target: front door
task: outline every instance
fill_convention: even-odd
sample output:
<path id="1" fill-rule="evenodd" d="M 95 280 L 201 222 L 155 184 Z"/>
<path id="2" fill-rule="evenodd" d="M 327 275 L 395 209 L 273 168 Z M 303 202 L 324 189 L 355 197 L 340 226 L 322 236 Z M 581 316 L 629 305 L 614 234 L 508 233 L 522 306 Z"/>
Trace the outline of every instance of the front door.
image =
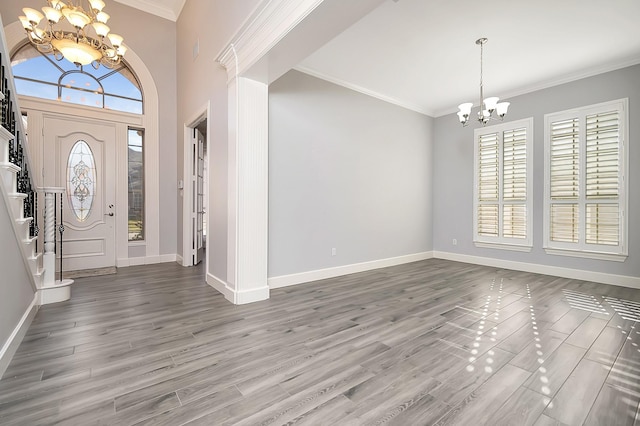
<path id="1" fill-rule="evenodd" d="M 63 270 L 68 271 L 107 268 L 115 267 L 116 261 L 115 251 L 116 153 L 115 126 L 96 121 L 60 117 L 44 116 L 44 176 L 45 186 L 63 187 L 66 191 L 62 198 L 62 222 L 64 226 L 62 251 L 63 261 Z M 58 239 L 60 232 L 56 229 Z"/>

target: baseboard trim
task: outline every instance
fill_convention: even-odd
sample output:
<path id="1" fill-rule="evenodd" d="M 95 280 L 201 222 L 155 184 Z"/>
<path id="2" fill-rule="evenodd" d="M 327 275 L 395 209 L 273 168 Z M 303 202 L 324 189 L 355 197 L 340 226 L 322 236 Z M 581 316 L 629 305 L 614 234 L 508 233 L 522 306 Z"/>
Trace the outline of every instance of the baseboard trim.
<path id="1" fill-rule="evenodd" d="M 612 274 L 568 268 L 537 264 L 504 260 L 477 256 L 438 251 L 434 251 L 433 256 L 436 258 L 480 265 L 548 275 L 572 279 L 595 282 L 604 284 L 615 285 L 637 289 L 640 289 L 640 278 L 636 277 Z"/>
<path id="2" fill-rule="evenodd" d="M 371 270 L 429 259 L 433 257 L 433 251 L 424 252 L 401 256 L 353 264 L 299 273 L 274 277 L 268 279 L 268 286 L 273 289 L 315 281 L 330 278 Z"/>
<path id="3" fill-rule="evenodd" d="M 124 267 L 146 265 L 172 262 L 176 262 L 177 258 L 177 254 L 164 254 L 166 255 L 148 256 L 127 258 L 117 259 L 117 267 Z"/>
<path id="4" fill-rule="evenodd" d="M 0 379 L 2 378 L 11 360 L 16 352 L 39 308 L 38 301 L 38 294 L 36 293 L 33 299 L 20 320 L 7 340 L 0 350 Z"/>
<path id="5" fill-rule="evenodd" d="M 236 305 L 246 304 L 261 301 L 269 299 L 269 293 L 270 289 L 268 285 L 267 286 L 259 287 L 254 289 L 236 292 Z"/>
<path id="6" fill-rule="evenodd" d="M 208 285 L 209 285 L 219 292 L 230 302 L 235 304 L 235 291 L 223 280 L 208 272 L 206 276 L 206 281 Z"/>
<path id="7" fill-rule="evenodd" d="M 207 273 L 206 282 L 212 287 L 218 291 L 229 301 L 234 304 L 246 304 L 265 300 L 269 298 L 269 287 L 266 286 L 244 291 L 237 291 L 232 288 L 223 280 L 210 273 Z"/>
<path id="8" fill-rule="evenodd" d="M 183 257 L 180 255 L 176 254 L 176 262 L 182 266 L 184 266 Z"/>

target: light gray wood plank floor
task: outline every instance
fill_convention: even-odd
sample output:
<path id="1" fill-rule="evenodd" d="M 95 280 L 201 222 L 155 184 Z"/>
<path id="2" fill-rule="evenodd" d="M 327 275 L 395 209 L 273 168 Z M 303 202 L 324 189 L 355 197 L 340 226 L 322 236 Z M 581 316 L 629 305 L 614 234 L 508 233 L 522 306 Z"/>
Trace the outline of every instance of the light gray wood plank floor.
<path id="1" fill-rule="evenodd" d="M 124 268 L 112 275 L 76 279 L 70 301 L 41 307 L 0 383 L 0 425 L 277 425 L 281 424 L 326 425 L 396 424 L 401 425 L 521 425 L 572 424 L 640 426 L 640 290 L 434 259 L 273 290 L 269 300 L 235 307 L 204 282 L 203 267 L 187 268 L 172 264 Z"/>

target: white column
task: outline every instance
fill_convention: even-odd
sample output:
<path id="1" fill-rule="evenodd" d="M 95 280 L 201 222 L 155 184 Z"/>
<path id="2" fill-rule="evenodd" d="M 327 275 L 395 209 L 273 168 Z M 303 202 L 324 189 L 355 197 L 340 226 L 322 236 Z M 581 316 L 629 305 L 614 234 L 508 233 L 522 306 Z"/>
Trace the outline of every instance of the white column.
<path id="1" fill-rule="evenodd" d="M 44 254 L 55 252 L 55 192 L 45 192 L 45 208 L 43 216 L 44 216 Z"/>
<path id="2" fill-rule="evenodd" d="M 46 304 L 64 301 L 70 299 L 70 286 L 74 281 L 70 279 L 56 280 L 56 257 L 55 236 L 57 231 L 56 226 L 56 210 L 57 206 L 56 197 L 63 197 L 65 189 L 48 187 L 42 189 L 45 195 L 45 206 L 43 214 L 44 224 L 44 233 L 43 276 L 42 287 L 39 291 L 39 304 Z"/>
<path id="3" fill-rule="evenodd" d="M 43 266 L 44 271 L 43 278 L 43 287 L 52 286 L 55 284 L 55 263 L 56 259 L 55 250 L 55 238 L 56 228 L 55 224 L 56 194 L 62 195 L 64 192 L 64 188 L 44 188 L 44 195 L 45 199 L 43 216 L 44 222 L 44 243 Z"/>
<path id="4" fill-rule="evenodd" d="M 241 304 L 268 299 L 269 291 L 267 277 L 268 189 L 268 85 L 257 81 L 242 77 L 235 77 L 229 83 L 229 188 L 228 283 L 234 294 L 234 303 Z"/>

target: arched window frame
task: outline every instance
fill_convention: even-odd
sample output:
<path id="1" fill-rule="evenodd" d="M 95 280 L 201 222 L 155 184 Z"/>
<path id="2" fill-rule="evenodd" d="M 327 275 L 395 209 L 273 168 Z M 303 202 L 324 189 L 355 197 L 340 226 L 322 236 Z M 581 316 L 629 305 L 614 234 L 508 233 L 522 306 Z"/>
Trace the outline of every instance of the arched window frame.
<path id="1" fill-rule="evenodd" d="M 23 76 L 18 73 L 14 72 L 14 77 L 16 81 L 24 81 L 51 86 L 57 86 L 57 90 L 58 100 L 66 102 L 62 95 L 64 89 L 70 89 L 88 93 L 94 95 L 99 94 L 101 101 L 101 105 L 99 108 L 125 112 L 133 112 L 128 110 L 109 108 L 106 101 L 107 97 L 128 101 L 140 104 L 140 110 L 132 113 L 144 115 L 144 94 L 139 80 L 132 68 L 124 60 L 115 68 L 99 76 L 94 75 L 94 68 L 81 66 L 76 69 L 67 70 L 59 65 L 57 60 L 52 59 L 52 55 L 40 52 L 28 43 L 19 47 L 12 56 L 14 56 L 24 49 L 31 49 L 41 55 L 60 72 L 57 84 L 31 76 Z M 105 91 L 105 86 L 103 82 L 110 77 L 119 73 L 125 75 L 121 72 L 124 71 L 131 75 L 132 79 L 125 76 L 140 93 L 140 98 L 128 96 L 121 93 Z M 99 88 L 98 90 L 92 90 L 81 87 L 70 87 L 63 84 L 62 81 L 71 74 L 81 74 L 95 80 Z M 84 105 L 96 108 L 95 105 L 80 103 Z M 32 94 L 27 96 L 37 97 Z"/>

